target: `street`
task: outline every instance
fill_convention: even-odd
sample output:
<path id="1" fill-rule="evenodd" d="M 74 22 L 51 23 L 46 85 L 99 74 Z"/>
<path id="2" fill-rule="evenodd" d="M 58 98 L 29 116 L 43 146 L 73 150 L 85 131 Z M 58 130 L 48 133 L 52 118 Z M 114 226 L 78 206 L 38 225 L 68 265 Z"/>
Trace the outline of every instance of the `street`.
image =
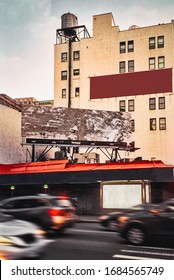
<path id="1" fill-rule="evenodd" d="M 99 223 L 78 223 L 72 228 L 66 229 L 65 233 L 58 237 L 54 237 L 52 241 L 49 245 L 42 259 L 53 260 L 112 260 L 116 259 L 120 260 L 129 259 L 163 259 L 174 260 L 174 251 L 173 244 L 164 244 L 163 242 L 156 244 L 149 244 L 146 246 L 140 246 L 142 247 L 128 245 L 125 241 L 121 239 L 118 233 L 109 231 L 101 227 Z"/>

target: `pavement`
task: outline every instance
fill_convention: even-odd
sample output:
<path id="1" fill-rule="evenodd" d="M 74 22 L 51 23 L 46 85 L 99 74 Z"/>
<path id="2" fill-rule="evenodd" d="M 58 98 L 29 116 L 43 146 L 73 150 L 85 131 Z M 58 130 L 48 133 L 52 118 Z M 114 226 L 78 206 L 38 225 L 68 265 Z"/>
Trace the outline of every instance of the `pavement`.
<path id="1" fill-rule="evenodd" d="M 78 222 L 96 222 L 94 223 L 99 222 L 99 217 L 101 216 L 91 215 L 78 215 Z"/>

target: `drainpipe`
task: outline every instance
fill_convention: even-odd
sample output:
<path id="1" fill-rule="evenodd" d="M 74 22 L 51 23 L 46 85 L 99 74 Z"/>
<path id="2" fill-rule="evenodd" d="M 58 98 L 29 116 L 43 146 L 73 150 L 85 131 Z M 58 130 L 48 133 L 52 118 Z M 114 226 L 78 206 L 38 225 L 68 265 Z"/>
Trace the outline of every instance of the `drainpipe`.
<path id="1" fill-rule="evenodd" d="M 32 145 L 32 162 L 35 162 L 35 145 Z"/>
<path id="2" fill-rule="evenodd" d="M 72 69 L 71 64 L 71 54 L 72 50 L 71 52 L 72 46 L 72 42 L 70 37 L 68 47 L 69 56 L 68 69 L 68 75 L 69 73 L 68 78 L 68 108 L 71 108 L 71 67 Z"/>

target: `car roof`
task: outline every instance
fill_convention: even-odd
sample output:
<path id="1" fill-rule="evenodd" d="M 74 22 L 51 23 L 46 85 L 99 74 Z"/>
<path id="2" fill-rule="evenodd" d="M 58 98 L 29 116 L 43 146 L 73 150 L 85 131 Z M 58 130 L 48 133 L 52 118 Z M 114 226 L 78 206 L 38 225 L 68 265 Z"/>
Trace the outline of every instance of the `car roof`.
<path id="1" fill-rule="evenodd" d="M 65 200 L 69 200 L 69 198 L 64 196 L 53 196 L 46 194 L 40 194 L 36 195 L 22 196 L 17 196 L 9 198 L 4 199 L 1 201 L 0 202 L 1 203 L 2 203 L 15 200 L 18 199 L 18 200 L 29 199 L 39 199 L 41 198 L 49 200 L 49 199 L 52 200 L 50 199 L 55 199 L 60 200 L 58 199 Z"/>

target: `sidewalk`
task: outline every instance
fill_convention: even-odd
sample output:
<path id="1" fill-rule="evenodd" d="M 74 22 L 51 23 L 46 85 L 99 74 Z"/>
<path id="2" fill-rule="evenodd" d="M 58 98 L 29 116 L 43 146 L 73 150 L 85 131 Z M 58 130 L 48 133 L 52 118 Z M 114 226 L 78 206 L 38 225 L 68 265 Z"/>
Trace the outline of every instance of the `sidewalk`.
<path id="1" fill-rule="evenodd" d="M 101 216 L 91 215 L 78 215 L 78 222 L 96 222 L 94 223 L 99 222 L 99 217 Z"/>

